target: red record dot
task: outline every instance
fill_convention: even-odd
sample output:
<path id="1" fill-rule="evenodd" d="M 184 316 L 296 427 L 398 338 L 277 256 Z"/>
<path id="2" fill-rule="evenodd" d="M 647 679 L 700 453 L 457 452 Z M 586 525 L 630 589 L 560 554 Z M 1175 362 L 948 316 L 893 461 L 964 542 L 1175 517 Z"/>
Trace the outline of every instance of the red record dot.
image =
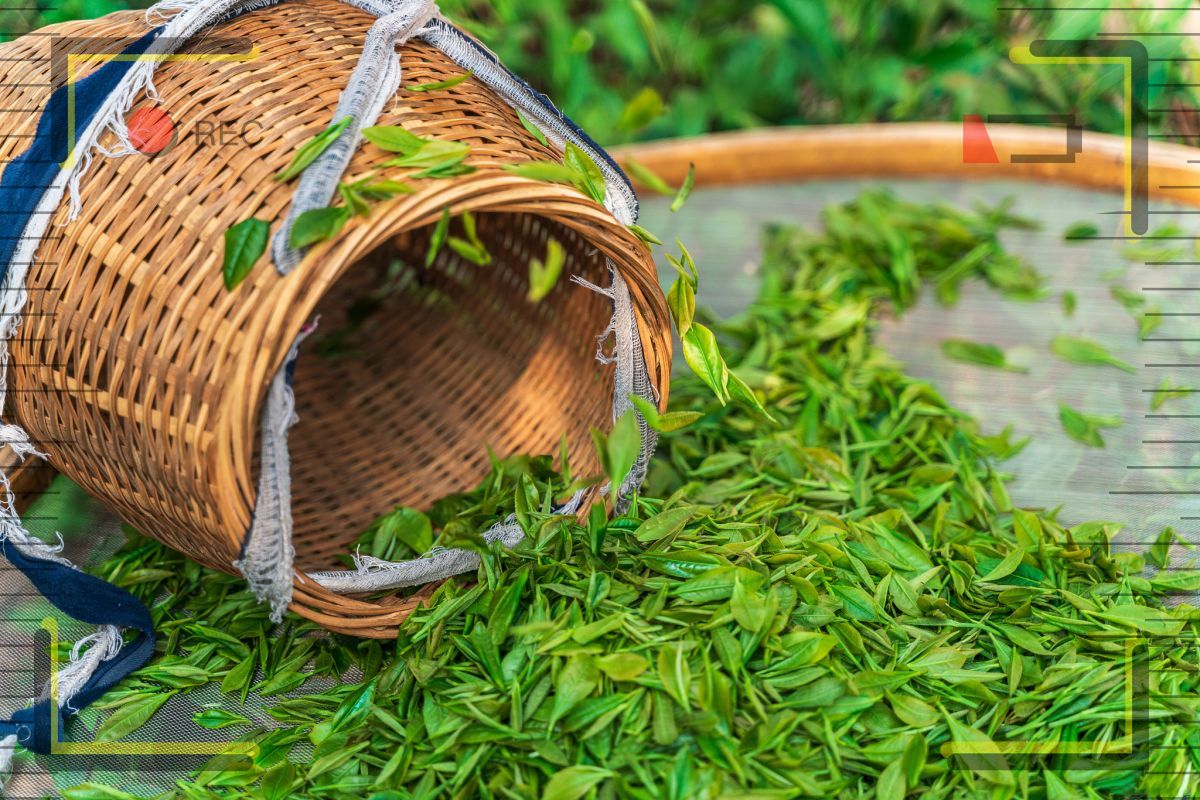
<path id="1" fill-rule="evenodd" d="M 175 129 L 172 121 L 167 113 L 156 107 L 143 107 L 134 111 L 128 118 L 127 127 L 131 144 L 141 153 L 152 155 L 162 152 L 173 140 Z"/>

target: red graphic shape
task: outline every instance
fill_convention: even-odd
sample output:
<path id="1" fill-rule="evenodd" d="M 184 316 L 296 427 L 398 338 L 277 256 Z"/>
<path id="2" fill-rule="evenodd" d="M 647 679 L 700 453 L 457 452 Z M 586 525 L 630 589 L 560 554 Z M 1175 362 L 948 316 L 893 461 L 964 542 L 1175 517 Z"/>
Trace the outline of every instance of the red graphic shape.
<path id="1" fill-rule="evenodd" d="M 982 116 L 969 114 L 964 116 L 963 123 L 963 162 L 979 164 L 1000 163 L 989 136 Z"/>
<path id="2" fill-rule="evenodd" d="M 154 155 L 161 152 L 169 146 L 174 138 L 175 126 L 167 113 L 156 107 L 143 107 L 134 111 L 127 120 L 127 126 L 130 142 L 139 152 L 148 155 Z"/>

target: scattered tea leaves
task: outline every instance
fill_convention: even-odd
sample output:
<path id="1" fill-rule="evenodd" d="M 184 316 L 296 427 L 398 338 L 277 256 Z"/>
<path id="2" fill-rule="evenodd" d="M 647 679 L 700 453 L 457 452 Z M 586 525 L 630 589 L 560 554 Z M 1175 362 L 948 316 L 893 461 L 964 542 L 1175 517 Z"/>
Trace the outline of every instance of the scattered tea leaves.
<path id="1" fill-rule="evenodd" d="M 1200 734 L 1192 702 L 1200 625 L 1191 606 L 1165 604 L 1171 592 L 1200 590 L 1200 572 L 1175 569 L 1144 577 L 1144 558 L 1111 545 L 1120 526 L 1099 521 L 1066 528 L 1052 513 L 1013 508 L 998 461 L 1021 449 L 1008 431 L 989 437 L 928 384 L 909 375 L 871 338 L 873 313 L 904 310 L 930 284 L 949 302 L 961 282 L 981 277 L 1021 297 L 1037 292 L 1037 275 L 991 240 L 1010 218 L 1003 208 L 964 212 L 873 193 L 826 210 L 823 230 L 775 225 L 765 235 L 760 298 L 736 319 L 721 323 L 697 310 L 687 335 L 708 331 L 724 350 L 701 373 L 725 370 L 726 392 L 751 390 L 776 420 L 733 413 L 703 378 L 685 371 L 672 378 L 671 403 L 701 417 L 663 440 L 642 488 L 614 518 L 599 503 L 582 516 L 555 513 L 558 503 L 589 483 L 557 474 L 550 455 L 494 457 L 479 486 L 434 502 L 421 517 L 405 511 L 403 533 L 375 524 L 355 544 L 364 554 L 406 559 L 414 546 L 463 547 L 480 555 L 478 573 L 447 581 L 422 600 L 386 646 L 325 632 L 294 616 L 278 631 L 239 578 L 212 572 L 138 535 L 99 568 L 154 605 L 167 639 L 154 663 L 105 699 L 110 714 L 142 698 L 218 684 L 237 691 L 261 671 L 261 690 L 280 692 L 269 711 L 272 730 L 228 728 L 263 749 L 252 771 L 180 782 L 188 800 L 356 797 L 691 797 L 1118 798 L 1196 794 L 1186 745 Z M 1115 742 L 1125 735 L 1129 662 L 1123 641 L 1154 636 L 1132 656 L 1155 680 L 1153 691 L 1134 683 L 1135 701 L 1148 712 L 1132 749 L 1103 770 L 1077 770 L 1054 749 L 1060 742 Z M 632 412 L 596 443 L 606 474 L 621 479 L 641 441 Z M 512 550 L 487 544 L 480 532 L 515 513 L 528 536 Z M 1003 754 L 1005 771 L 947 746 L 987 750 L 1017 740 L 1034 746 Z M 673 261 L 683 281 L 696 288 L 687 254 Z M 648 425 L 658 411 L 637 406 Z"/>

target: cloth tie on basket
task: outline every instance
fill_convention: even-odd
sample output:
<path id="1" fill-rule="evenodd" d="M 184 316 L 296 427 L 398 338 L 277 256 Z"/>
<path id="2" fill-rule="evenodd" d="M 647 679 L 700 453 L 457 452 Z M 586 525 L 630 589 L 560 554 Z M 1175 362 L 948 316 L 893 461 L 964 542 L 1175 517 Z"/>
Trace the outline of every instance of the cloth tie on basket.
<path id="1" fill-rule="evenodd" d="M 0 329 L 0 379 L 8 363 L 8 341 L 16 331 L 26 297 L 25 276 L 52 216 L 67 194 L 71 220 L 80 210 L 79 184 L 94 157 L 135 154 L 124 119 L 134 102 L 143 95 L 157 99 L 152 74 L 165 57 L 214 24 L 280 0 L 165 0 L 147 11 L 147 21 L 155 26 L 123 52 L 148 58 L 111 60 L 75 85 L 75 150 L 67 161 L 66 86 L 54 92 L 38 123 L 33 144 L 0 175 L 0 200 L 15 213 L 22 236 L 0 240 L 0 277 L 3 283 L 3 325 Z M 440 17 L 433 0 L 343 0 L 379 18 L 365 38 L 363 52 L 330 122 L 352 118 L 340 136 L 303 173 L 284 224 L 272 243 L 272 256 L 279 273 L 288 274 L 303 255 L 288 246 L 288 232 L 299 213 L 328 205 L 365 128 L 373 124 L 401 82 L 398 46 L 416 36 L 438 49 L 522 113 L 555 147 L 577 146 L 596 162 L 606 181 L 605 206 L 621 224 L 637 222 L 637 200 L 627 178 L 613 160 L 544 96 L 503 66 L 491 52 Z M 53 547 L 27 533 L 7 492 L 0 504 L 0 552 L 63 612 L 99 627 L 75 647 L 71 662 L 59 674 L 58 712 L 80 710 L 152 656 L 155 642 L 148 612 L 134 597 L 72 567 Z M 259 598 L 271 605 L 273 618 L 279 619 L 291 599 L 294 572 L 287 430 L 296 421 L 291 382 L 302 333 L 271 383 L 260 421 L 262 466 L 254 517 L 236 564 Z M 469 551 L 439 549 L 401 564 L 357 556 L 356 569 L 311 573 L 308 578 L 338 592 L 374 591 L 424 583 L 476 569 L 479 555 Z M 626 284 L 610 262 L 611 285 L 603 287 L 576 281 L 612 299 L 614 311 L 610 326 L 599 338 L 613 342 L 611 355 L 597 353 L 602 361 L 616 363 L 613 420 L 632 408 L 630 394 L 658 401 L 642 359 L 636 323 Z M 48 699 L 0 724 L 0 774 L 10 765 L 14 743 L 45 753 L 49 746 Z M 626 484 L 616 490 L 617 503 L 640 483 L 656 437 L 642 419 L 642 452 Z M 23 455 L 40 455 L 18 426 L 0 424 L 0 443 Z M 485 538 L 513 547 L 525 536 L 512 517 L 486 532 Z M 581 492 L 558 511 L 573 514 L 584 498 Z M 107 149 L 98 143 L 105 132 L 114 135 L 119 146 Z M 135 633 L 129 644 L 123 644 L 122 629 Z M 0 380 L 0 415 L 4 412 L 3 384 Z"/>

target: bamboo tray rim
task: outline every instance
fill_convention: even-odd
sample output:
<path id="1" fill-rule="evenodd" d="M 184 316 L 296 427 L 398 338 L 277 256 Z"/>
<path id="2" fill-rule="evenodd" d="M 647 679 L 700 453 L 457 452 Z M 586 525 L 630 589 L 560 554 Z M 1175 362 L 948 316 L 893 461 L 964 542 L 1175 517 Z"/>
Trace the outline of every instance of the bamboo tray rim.
<path id="1" fill-rule="evenodd" d="M 1126 139 L 1120 136 L 1084 130 L 1081 150 L 1073 162 L 1010 162 L 1013 153 L 1061 153 L 1067 148 L 1064 128 L 1011 124 L 990 124 L 985 127 L 998 156 L 999 163 L 965 163 L 963 156 L 963 122 L 901 122 L 783 127 L 719 133 L 626 145 L 609 151 L 624 165 L 631 157 L 673 183 L 681 183 L 691 163 L 695 163 L 697 187 L 741 185 L 835 178 L 885 177 L 1038 180 L 1112 191 L 1126 190 Z M 1200 162 L 1200 147 L 1152 141 L 1147 143 L 1147 198 L 1200 206 Z"/>

